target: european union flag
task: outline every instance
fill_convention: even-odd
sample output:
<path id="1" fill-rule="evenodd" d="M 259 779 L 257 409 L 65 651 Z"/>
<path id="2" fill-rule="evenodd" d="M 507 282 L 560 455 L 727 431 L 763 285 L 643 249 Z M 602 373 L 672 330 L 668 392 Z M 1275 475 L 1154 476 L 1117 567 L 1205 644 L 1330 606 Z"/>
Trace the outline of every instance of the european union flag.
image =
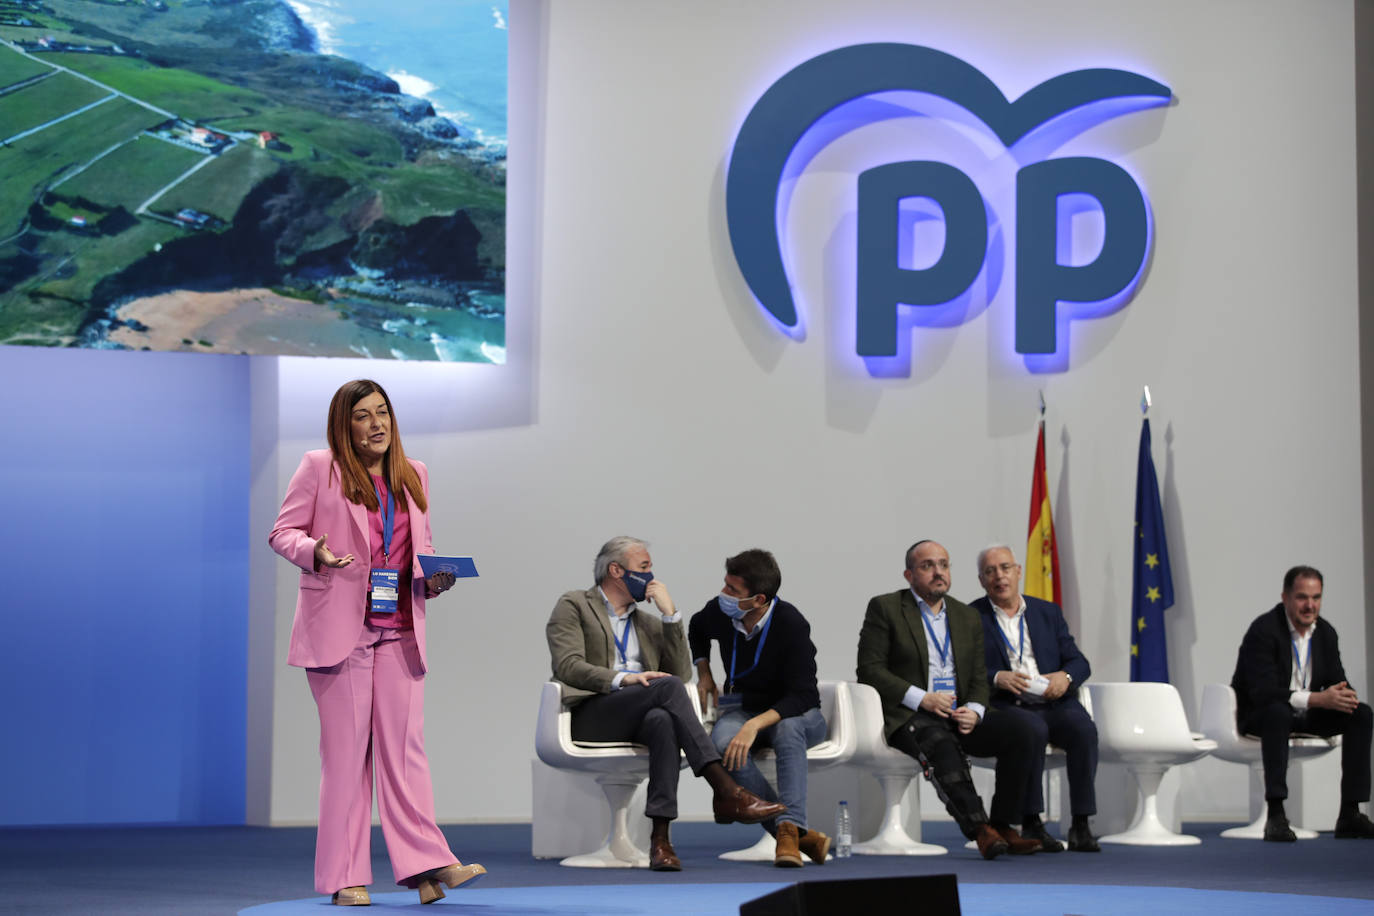
<path id="1" fill-rule="evenodd" d="M 1131 630 L 1131 681 L 1169 682 L 1163 612 L 1175 602 L 1161 503 L 1152 454 L 1149 422 L 1147 417 L 1143 422 L 1139 450 L 1136 499 Z"/>

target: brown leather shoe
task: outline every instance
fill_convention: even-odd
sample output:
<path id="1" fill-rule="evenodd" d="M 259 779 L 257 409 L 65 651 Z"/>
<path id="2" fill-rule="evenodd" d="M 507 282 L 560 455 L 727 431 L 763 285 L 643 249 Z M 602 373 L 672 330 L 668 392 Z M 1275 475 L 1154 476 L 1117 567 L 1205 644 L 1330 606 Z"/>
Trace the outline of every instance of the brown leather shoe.
<path id="1" fill-rule="evenodd" d="M 1008 851 L 1008 845 L 998 832 L 986 823 L 980 825 L 975 840 L 979 851 L 983 858 L 990 860 Z"/>
<path id="2" fill-rule="evenodd" d="M 344 906 L 370 906 L 370 897 L 366 888 L 361 886 L 354 886 L 340 889 L 333 893 L 331 900 L 333 905 Z"/>
<path id="3" fill-rule="evenodd" d="M 777 824 L 776 837 L 776 847 L 774 861 L 775 867 L 803 867 L 799 846 L 799 832 L 796 824 L 784 821 Z"/>
<path id="4" fill-rule="evenodd" d="M 716 793 L 713 799 L 713 807 L 714 819 L 717 824 L 726 824 L 734 822 L 753 824 L 775 817 L 787 810 L 785 805 L 765 801 L 743 787 L 736 784 L 733 790 Z"/>
<path id="5" fill-rule="evenodd" d="M 1008 826 L 992 827 L 1007 844 L 1009 853 L 1013 855 L 1029 855 L 1041 850 L 1041 842 L 1037 839 L 1022 837 L 1015 828 Z"/>
<path id="6" fill-rule="evenodd" d="M 799 839 L 799 850 L 818 865 L 824 865 L 831 845 L 831 838 L 822 832 L 808 827 L 806 834 Z"/>
<path id="7" fill-rule="evenodd" d="M 440 885 L 445 885 L 451 889 L 471 884 L 486 874 L 486 870 L 481 864 L 471 863 L 466 865 L 456 863 L 425 873 L 419 880 L 417 887 L 421 903 L 428 904 L 444 898 L 445 894 Z"/>
<path id="8" fill-rule="evenodd" d="M 681 861 L 676 855 L 671 843 L 668 838 L 657 839 L 651 838 L 650 847 L 650 869 L 654 871 L 682 871 Z"/>

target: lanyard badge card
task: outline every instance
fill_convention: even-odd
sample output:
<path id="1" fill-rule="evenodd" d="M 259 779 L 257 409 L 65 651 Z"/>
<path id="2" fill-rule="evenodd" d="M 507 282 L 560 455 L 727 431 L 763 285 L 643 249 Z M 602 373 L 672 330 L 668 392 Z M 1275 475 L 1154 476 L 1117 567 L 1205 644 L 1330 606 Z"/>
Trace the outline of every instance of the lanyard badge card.
<path id="1" fill-rule="evenodd" d="M 399 580 L 399 569 L 389 568 L 389 550 L 394 530 L 395 514 L 395 504 L 393 496 L 389 489 L 384 500 L 379 489 L 376 489 L 382 518 L 384 567 L 370 569 L 370 597 L 369 612 L 375 614 L 395 614 L 398 608 Z"/>
<path id="2" fill-rule="evenodd" d="M 937 640 L 934 629 L 929 618 L 922 611 L 922 619 L 929 636 L 929 644 L 934 646 L 938 654 L 941 669 L 948 670 L 950 665 L 950 633 L 946 625 L 943 642 Z M 931 690 L 936 693 L 949 695 L 957 707 L 957 690 L 955 676 L 936 676 L 931 679 Z"/>

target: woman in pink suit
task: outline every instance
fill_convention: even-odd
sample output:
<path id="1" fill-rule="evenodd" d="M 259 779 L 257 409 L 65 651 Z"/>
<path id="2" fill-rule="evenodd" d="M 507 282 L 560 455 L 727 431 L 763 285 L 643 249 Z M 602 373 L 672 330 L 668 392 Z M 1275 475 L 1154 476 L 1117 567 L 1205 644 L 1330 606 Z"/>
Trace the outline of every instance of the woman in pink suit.
<path id="1" fill-rule="evenodd" d="M 339 905 L 368 905 L 367 884 L 371 883 L 370 833 L 374 763 L 381 823 L 397 884 L 418 889 L 422 904 L 444 897 L 440 884 L 454 888 L 486 874 L 481 864 L 460 865 L 436 824 L 431 779 L 423 742 L 423 695 L 425 670 L 425 601 L 452 587 L 453 575 L 442 572 L 426 580 L 415 555 L 432 552 L 425 465 L 405 457 L 389 399 L 380 385 L 367 379 L 345 383 L 333 396 L 328 415 L 328 450 L 307 451 L 290 482 L 269 542 L 274 550 L 303 570 L 287 661 L 304 669 L 320 715 L 321 788 L 314 885 Z"/>

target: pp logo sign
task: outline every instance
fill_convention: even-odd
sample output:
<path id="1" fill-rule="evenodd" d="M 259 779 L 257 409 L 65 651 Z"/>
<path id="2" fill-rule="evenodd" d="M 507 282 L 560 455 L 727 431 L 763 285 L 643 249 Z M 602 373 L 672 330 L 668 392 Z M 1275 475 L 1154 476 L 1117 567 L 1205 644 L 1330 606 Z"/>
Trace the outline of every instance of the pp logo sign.
<path id="1" fill-rule="evenodd" d="M 790 157 L 808 129 L 836 107 L 874 93 L 907 90 L 942 98 L 974 115 L 1009 149 L 1070 113 L 1094 106 L 1113 116 L 1121 111 L 1168 103 L 1172 90 L 1156 81 L 1124 70 L 1095 69 L 1072 71 L 1039 84 L 1012 103 L 986 75 L 960 59 L 927 47 L 883 43 L 844 47 L 805 61 L 775 82 L 751 109 L 735 141 L 726 180 L 726 215 L 733 251 L 745 281 L 762 306 L 786 329 L 798 328 L 799 318 L 781 252 L 778 225 L 779 186 Z M 1024 164 L 1015 174 L 1015 350 L 1023 355 L 1054 354 L 1059 348 L 1059 303 L 1096 303 L 1114 299 L 1132 288 L 1146 263 L 1150 238 L 1148 206 L 1139 185 L 1121 166 L 1101 158 L 1061 157 Z M 860 172 L 857 185 L 856 350 L 861 357 L 890 357 L 898 354 L 899 307 L 941 306 L 966 292 L 981 271 L 988 254 L 988 212 L 984 198 L 968 174 L 943 161 L 892 162 Z M 934 201 L 945 221 L 943 251 L 925 268 L 902 267 L 899 258 L 898 203 L 912 197 Z M 1102 213 L 1102 243 L 1094 259 L 1082 264 L 1063 264 L 1058 248 L 1062 227 L 1061 200 L 1088 198 Z"/>

